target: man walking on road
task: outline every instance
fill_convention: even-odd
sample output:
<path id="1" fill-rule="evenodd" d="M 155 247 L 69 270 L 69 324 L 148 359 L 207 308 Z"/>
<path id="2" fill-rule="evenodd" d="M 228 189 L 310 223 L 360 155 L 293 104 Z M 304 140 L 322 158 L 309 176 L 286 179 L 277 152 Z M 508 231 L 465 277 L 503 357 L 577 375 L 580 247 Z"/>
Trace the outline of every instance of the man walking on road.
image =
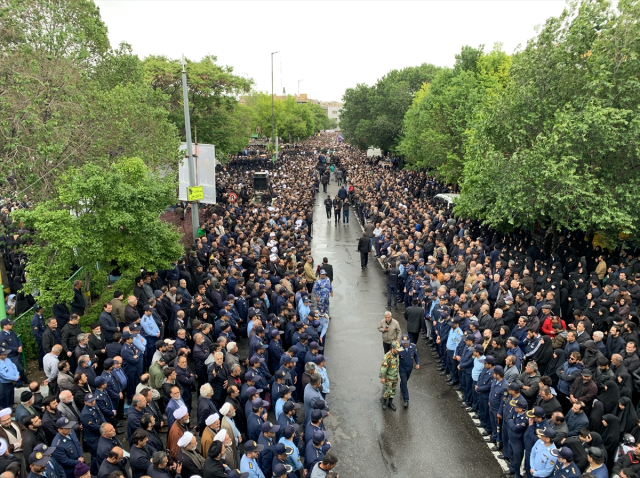
<path id="1" fill-rule="evenodd" d="M 350 204 L 348 200 L 345 200 L 342 209 L 343 207 L 343 224 L 349 224 L 349 220 Z"/>
<path id="2" fill-rule="evenodd" d="M 397 267 L 395 262 L 389 262 L 384 272 L 386 276 L 387 296 L 387 309 L 391 309 L 391 302 L 393 298 L 393 307 L 397 309 L 397 296 L 398 280 L 400 272 Z M 405 319 L 406 317 L 406 311 L 405 313 Z"/>
<path id="3" fill-rule="evenodd" d="M 401 341 L 402 350 L 399 353 L 399 366 L 400 386 L 405 408 L 407 408 L 409 403 L 408 381 L 415 364 L 415 369 L 420 369 L 420 363 L 416 345 L 411 342 L 408 335 L 403 335 Z"/>
<path id="4" fill-rule="evenodd" d="M 380 323 L 378 329 L 382 334 L 384 352 L 387 353 L 391 348 L 392 342 L 396 341 L 400 341 L 401 335 L 401 329 L 399 325 L 398 321 L 392 318 L 391 312 L 387 311 L 384 317 Z"/>
<path id="5" fill-rule="evenodd" d="M 366 232 L 364 232 L 358 243 L 357 249 L 360 253 L 361 263 L 361 267 L 363 271 L 366 268 L 368 263 L 368 257 L 371 251 L 371 248 L 369 239 L 366 235 Z"/>
<path id="6" fill-rule="evenodd" d="M 412 305 L 405 310 L 404 315 L 405 319 L 407 322 L 407 330 L 411 343 L 417 344 L 420 330 L 424 316 L 424 309 L 418 305 L 418 299 L 414 298 L 412 301 Z"/>
<path id="7" fill-rule="evenodd" d="M 331 219 L 331 215 L 333 204 L 330 195 L 327 195 L 327 197 L 324 201 L 325 209 L 326 209 L 327 219 Z"/>
<path id="8" fill-rule="evenodd" d="M 391 410 L 396 411 L 396 408 L 393 404 L 393 398 L 394 398 L 398 381 L 399 363 L 399 352 L 403 350 L 398 341 L 393 341 L 390 345 L 390 350 L 384 355 L 380 370 L 380 381 L 384 386 L 382 401 L 382 406 L 383 410 L 387 410 L 387 405 Z"/>

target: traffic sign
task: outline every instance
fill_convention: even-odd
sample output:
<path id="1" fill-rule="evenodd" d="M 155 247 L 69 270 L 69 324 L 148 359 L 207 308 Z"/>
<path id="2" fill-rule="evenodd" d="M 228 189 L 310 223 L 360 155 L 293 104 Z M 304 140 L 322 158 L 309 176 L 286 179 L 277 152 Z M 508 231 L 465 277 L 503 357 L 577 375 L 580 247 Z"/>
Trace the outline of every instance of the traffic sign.
<path id="1" fill-rule="evenodd" d="M 188 201 L 197 201 L 203 199 L 204 199 L 204 190 L 203 186 L 194 186 L 192 187 L 188 187 L 187 189 Z"/>
<path id="2" fill-rule="evenodd" d="M 234 192 L 230 192 L 228 196 L 229 202 L 233 203 L 236 202 L 238 197 L 236 193 Z"/>

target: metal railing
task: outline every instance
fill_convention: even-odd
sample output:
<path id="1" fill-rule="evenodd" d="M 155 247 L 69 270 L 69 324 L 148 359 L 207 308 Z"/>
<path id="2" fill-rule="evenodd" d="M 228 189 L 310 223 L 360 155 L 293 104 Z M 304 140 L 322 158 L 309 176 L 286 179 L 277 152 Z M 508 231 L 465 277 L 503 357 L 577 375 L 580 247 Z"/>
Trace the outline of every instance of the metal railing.
<path id="1" fill-rule="evenodd" d="M 21 340 L 23 335 L 27 330 L 31 331 L 31 318 L 34 311 L 32 308 L 25 312 L 15 319 L 14 324 L 15 331 L 17 336 Z M 24 369 L 27 370 L 27 364 L 26 360 L 25 349 L 23 345 L 21 356 Z M 83 269 L 82 267 L 76 271 L 68 278 L 66 282 L 73 281 Z"/>

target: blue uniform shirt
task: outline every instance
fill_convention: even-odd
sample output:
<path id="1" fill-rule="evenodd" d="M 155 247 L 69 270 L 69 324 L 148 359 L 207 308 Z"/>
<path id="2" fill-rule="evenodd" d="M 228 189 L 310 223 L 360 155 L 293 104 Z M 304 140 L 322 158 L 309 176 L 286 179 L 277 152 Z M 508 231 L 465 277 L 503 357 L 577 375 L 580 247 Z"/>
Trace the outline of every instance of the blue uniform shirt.
<path id="1" fill-rule="evenodd" d="M 414 361 L 416 365 L 420 365 L 420 362 L 418 354 L 416 345 L 410 342 L 409 346 L 402 346 L 403 350 L 398 353 L 399 357 L 399 369 L 404 371 L 408 371 L 412 370 Z"/>
<path id="2" fill-rule="evenodd" d="M 455 329 L 451 328 L 447 338 L 446 346 L 447 350 L 451 351 L 455 351 L 463 336 L 463 331 L 459 327 Z"/>
<path id="3" fill-rule="evenodd" d="M 542 440 L 538 439 L 531 452 L 530 459 L 530 466 L 533 471 L 533 476 L 538 477 L 547 477 L 551 476 L 557 460 L 551 453 L 551 450 L 557 449 L 553 443 L 548 447 L 546 447 Z"/>
<path id="4" fill-rule="evenodd" d="M 8 358 L 0 361 L 0 383 L 9 383 L 18 381 L 19 377 L 19 373 L 15 364 Z"/>
<path id="5" fill-rule="evenodd" d="M 257 460 L 250 459 L 245 455 L 243 455 L 240 462 L 240 469 L 241 473 L 249 473 L 248 478 L 266 478 L 258 465 Z"/>

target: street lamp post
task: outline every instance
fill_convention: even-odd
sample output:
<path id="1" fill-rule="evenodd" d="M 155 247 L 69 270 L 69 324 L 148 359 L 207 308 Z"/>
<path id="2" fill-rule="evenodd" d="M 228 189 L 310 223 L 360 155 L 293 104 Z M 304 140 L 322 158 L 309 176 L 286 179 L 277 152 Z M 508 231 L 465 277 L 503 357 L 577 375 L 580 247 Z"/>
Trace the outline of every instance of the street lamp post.
<path id="1" fill-rule="evenodd" d="M 278 53 L 280 52 L 272 52 L 271 55 L 271 79 L 272 87 L 271 91 L 272 95 L 271 108 L 272 124 L 271 141 L 273 145 L 274 143 L 274 133 L 275 129 L 274 112 L 274 102 L 273 81 L 273 55 Z"/>

